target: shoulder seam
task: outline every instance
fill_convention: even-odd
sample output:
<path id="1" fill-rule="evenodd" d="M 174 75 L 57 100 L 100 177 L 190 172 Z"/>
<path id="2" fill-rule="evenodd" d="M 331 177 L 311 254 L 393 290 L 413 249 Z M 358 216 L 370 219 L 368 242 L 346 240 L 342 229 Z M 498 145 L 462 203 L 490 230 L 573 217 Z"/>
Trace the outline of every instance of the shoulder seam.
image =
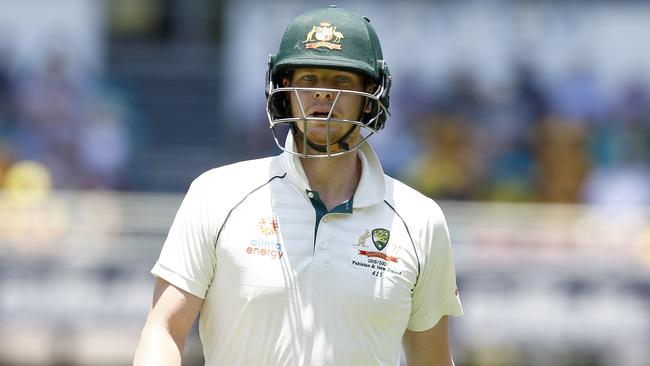
<path id="1" fill-rule="evenodd" d="M 216 249 L 219 239 L 221 233 L 232 213 L 238 206 L 246 200 L 249 196 L 255 192 L 268 184 L 272 181 L 277 178 L 282 179 L 286 177 L 287 173 L 285 172 L 284 174 L 271 177 L 268 181 L 254 189 L 245 195 L 236 205 L 231 208 L 219 229 L 218 233 L 216 237 L 214 245 L 215 249 Z"/>
<path id="2" fill-rule="evenodd" d="M 417 272 L 416 279 L 414 284 L 413 289 L 414 290 L 417 284 L 421 270 L 420 261 L 417 248 L 414 242 L 408 226 L 405 221 L 402 217 L 392 205 L 386 200 L 384 200 L 384 202 L 400 219 L 405 227 L 410 240 L 413 247 L 417 262 Z"/>

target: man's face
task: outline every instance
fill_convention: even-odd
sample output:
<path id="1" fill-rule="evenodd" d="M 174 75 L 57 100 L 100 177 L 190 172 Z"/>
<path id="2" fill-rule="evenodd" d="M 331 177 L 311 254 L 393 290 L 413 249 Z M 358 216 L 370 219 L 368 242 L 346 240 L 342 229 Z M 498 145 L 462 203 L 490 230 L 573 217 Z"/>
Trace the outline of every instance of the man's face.
<path id="1" fill-rule="evenodd" d="M 337 100 L 337 91 L 311 90 L 309 91 L 298 91 L 297 96 L 294 92 L 288 93 L 293 117 L 303 117 L 303 112 L 306 117 L 317 117 L 326 118 L 332 109 L 331 118 L 336 119 L 359 120 L 363 108 L 369 108 L 364 97 L 347 93 L 340 93 Z M 367 91 L 363 76 L 353 72 L 333 69 L 313 68 L 300 68 L 294 70 L 290 80 L 284 79 L 284 86 L 302 88 L 315 88 L 336 89 L 354 91 Z M 306 135 L 309 140 L 316 144 L 327 145 L 327 122 L 307 119 Z M 342 138 L 353 126 L 348 123 L 329 121 L 329 140 L 332 144 Z M 358 127 L 349 138 L 351 143 L 360 137 Z M 295 123 L 301 132 L 305 133 L 304 122 L 300 121 Z"/>

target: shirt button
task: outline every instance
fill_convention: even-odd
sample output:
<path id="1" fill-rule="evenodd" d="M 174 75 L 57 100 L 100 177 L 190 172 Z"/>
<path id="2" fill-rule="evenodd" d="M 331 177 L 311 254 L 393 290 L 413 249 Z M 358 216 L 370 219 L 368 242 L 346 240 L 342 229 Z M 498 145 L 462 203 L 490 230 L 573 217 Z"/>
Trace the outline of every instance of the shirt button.
<path id="1" fill-rule="evenodd" d="M 321 242 L 319 246 L 319 247 L 321 250 L 325 250 L 327 247 L 327 243 L 325 242 Z"/>
<path id="2" fill-rule="evenodd" d="M 328 222 L 328 218 L 325 217 L 321 220 L 326 223 Z"/>
<path id="3" fill-rule="evenodd" d="M 315 195 L 311 192 L 308 192 L 307 195 L 309 198 L 313 198 L 314 196 Z"/>

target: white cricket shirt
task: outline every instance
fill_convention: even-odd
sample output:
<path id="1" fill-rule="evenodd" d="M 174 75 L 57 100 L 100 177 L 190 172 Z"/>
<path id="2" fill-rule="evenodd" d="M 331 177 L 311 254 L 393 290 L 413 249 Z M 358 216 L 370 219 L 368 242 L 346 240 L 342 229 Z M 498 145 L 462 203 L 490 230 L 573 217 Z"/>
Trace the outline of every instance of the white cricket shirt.
<path id="1" fill-rule="evenodd" d="M 352 199 L 327 212 L 317 194 L 311 191 L 299 159 L 287 153 L 275 157 L 243 162 L 210 170 L 193 182 L 174 220 L 158 261 L 152 270 L 153 274 L 204 300 L 200 315 L 200 333 L 207 365 L 396 365 L 401 351 L 401 340 L 405 330 L 423 331 L 432 328 L 443 315 L 462 315 L 447 226 L 440 208 L 431 200 L 384 173 L 371 147 L 365 143 L 358 152 L 362 165 L 361 180 Z M 286 146 L 295 146 L 290 135 Z"/>

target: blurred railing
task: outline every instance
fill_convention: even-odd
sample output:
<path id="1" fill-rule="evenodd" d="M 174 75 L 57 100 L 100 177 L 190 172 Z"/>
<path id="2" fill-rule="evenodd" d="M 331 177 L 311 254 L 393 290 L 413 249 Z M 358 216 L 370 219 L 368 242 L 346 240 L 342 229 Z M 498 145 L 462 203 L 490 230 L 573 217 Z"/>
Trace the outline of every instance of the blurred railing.
<path id="1" fill-rule="evenodd" d="M 453 243 L 465 316 L 454 322 L 460 365 L 647 365 L 650 358 L 650 270 L 650 211 L 647 207 L 481 203 L 444 202 L 442 206 L 447 216 Z"/>
<path id="2" fill-rule="evenodd" d="M 595 207 L 591 206 L 441 202 L 449 224 L 458 272 L 458 280 L 466 316 L 451 321 L 457 365 L 646 365 L 650 352 L 646 346 L 650 341 L 650 209 L 639 207 Z M 127 365 L 130 361 L 151 300 L 153 279 L 148 273 L 157 256 L 183 195 L 168 194 L 93 192 L 61 192 L 53 194 L 7 193 L 0 194 L 0 365 Z M 195 334 L 186 349 L 187 364 L 201 364 L 200 348 Z"/>

